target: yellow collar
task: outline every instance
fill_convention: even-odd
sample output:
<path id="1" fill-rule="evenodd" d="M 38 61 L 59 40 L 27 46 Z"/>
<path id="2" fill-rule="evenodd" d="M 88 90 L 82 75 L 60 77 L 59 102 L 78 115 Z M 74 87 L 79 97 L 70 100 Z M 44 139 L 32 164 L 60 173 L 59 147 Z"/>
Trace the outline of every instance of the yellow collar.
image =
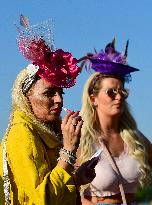
<path id="1" fill-rule="evenodd" d="M 31 126 L 32 124 L 32 128 L 37 132 L 35 133 L 38 133 L 43 142 L 50 148 L 51 148 L 51 149 L 56 147 L 60 144 L 62 143 L 60 142 L 59 141 L 56 137 L 55 133 L 53 131 L 49 133 L 44 130 L 43 131 L 40 127 L 36 126 L 37 125 L 33 123 L 32 119 L 28 116 L 22 111 L 17 110 L 14 112 L 14 116 L 13 120 L 12 125 L 14 124 L 23 123 L 29 124 Z"/>

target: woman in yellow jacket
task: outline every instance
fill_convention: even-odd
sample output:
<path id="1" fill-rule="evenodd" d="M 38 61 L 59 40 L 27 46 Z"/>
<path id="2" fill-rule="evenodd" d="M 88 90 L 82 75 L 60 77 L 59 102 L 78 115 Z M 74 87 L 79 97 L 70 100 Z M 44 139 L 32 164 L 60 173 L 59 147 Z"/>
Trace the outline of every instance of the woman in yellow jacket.
<path id="1" fill-rule="evenodd" d="M 10 122 L 0 148 L 0 204 L 22 205 L 72 205 L 76 204 L 76 187 L 73 178 L 73 168 L 76 158 L 76 152 L 79 144 L 80 132 L 82 121 L 78 112 L 69 112 L 65 117 L 61 123 L 60 115 L 63 104 L 63 88 L 67 88 L 73 86 L 76 78 L 80 71 L 76 64 L 78 62 L 73 58 L 71 54 L 60 49 L 55 51 L 50 48 L 42 36 L 37 34 L 31 35 L 34 30 L 28 28 L 25 33 L 21 33 L 18 42 L 20 51 L 27 59 L 32 61 L 32 64 L 28 65 L 26 69 L 22 70 L 15 81 L 12 92 L 12 112 L 10 118 Z M 77 184 L 87 183 L 90 178 L 81 177 L 81 182 L 76 176 Z M 86 164 L 87 177 L 90 171 L 93 171 L 94 161 L 90 167 Z M 30 35 L 26 35 L 30 29 Z M 94 175 L 90 175 L 93 179 Z"/>

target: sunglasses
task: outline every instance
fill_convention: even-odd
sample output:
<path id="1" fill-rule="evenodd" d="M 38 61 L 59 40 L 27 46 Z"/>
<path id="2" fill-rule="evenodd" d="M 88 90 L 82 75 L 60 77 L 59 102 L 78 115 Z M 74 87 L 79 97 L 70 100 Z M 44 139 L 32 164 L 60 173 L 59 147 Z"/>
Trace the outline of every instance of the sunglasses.
<path id="1" fill-rule="evenodd" d="M 127 98 L 129 94 L 129 90 L 127 89 L 121 89 L 109 88 L 105 90 L 105 92 L 110 98 L 115 99 L 116 95 L 119 93 L 120 94 L 122 98 L 126 99 Z"/>

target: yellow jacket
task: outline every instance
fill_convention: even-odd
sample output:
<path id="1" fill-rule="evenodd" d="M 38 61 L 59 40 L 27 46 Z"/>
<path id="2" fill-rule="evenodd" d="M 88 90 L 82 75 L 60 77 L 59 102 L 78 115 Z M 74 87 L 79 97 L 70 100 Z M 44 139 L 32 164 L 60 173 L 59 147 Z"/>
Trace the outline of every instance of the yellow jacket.
<path id="1" fill-rule="evenodd" d="M 12 125 L 8 135 L 7 146 L 7 156 L 9 167 L 9 175 L 11 182 L 11 205 L 72 205 L 76 205 L 76 192 L 72 177 L 62 168 L 56 165 L 58 152 L 57 150 L 58 142 L 55 138 L 50 137 L 47 135 L 37 130 L 35 126 L 27 116 L 23 112 L 17 111 L 14 114 L 13 124 Z M 2 159 L 3 141 L 0 148 L 0 205 L 4 205 L 4 197 L 2 175 L 3 177 L 2 163 Z"/>

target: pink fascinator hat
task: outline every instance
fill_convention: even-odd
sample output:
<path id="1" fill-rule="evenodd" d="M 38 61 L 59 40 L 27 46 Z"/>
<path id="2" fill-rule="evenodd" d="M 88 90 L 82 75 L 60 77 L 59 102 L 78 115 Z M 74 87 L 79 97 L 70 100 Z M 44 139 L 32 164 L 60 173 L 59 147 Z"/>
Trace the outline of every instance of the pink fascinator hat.
<path id="1" fill-rule="evenodd" d="M 80 72 L 80 68 L 77 65 L 77 59 L 73 57 L 71 53 L 63 51 L 62 49 L 55 49 L 53 38 L 52 30 L 49 21 L 44 22 L 33 26 L 30 26 L 28 18 L 21 15 L 20 18 L 20 24 L 24 29 L 17 28 L 19 32 L 17 39 L 18 46 L 19 50 L 25 58 L 31 62 L 31 64 L 27 66 L 28 75 L 23 86 L 23 92 L 27 92 L 34 80 L 36 75 L 42 78 L 54 86 L 65 88 L 72 87 L 76 82 L 76 78 Z"/>

